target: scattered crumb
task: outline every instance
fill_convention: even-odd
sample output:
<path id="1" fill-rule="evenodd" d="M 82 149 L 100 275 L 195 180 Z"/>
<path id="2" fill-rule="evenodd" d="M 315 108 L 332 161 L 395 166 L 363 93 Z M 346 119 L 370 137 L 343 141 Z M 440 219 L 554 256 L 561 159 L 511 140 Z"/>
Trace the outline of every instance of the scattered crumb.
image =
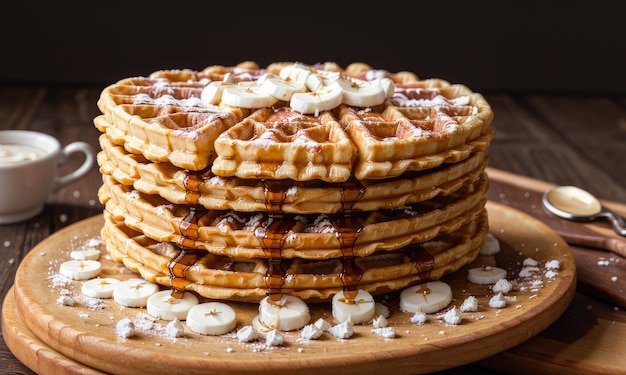
<path id="1" fill-rule="evenodd" d="M 427 321 L 427 317 L 426 314 L 420 311 L 417 311 L 410 319 L 410 320 L 412 323 L 420 325 L 425 323 Z"/>
<path id="2" fill-rule="evenodd" d="M 388 322 L 386 318 L 384 316 L 380 315 L 373 320 L 373 324 L 374 328 L 384 328 L 388 326 Z"/>
<path id="3" fill-rule="evenodd" d="M 315 324 L 309 324 L 304 327 L 301 331 L 300 337 L 303 339 L 308 340 L 318 339 L 323 333 Z"/>
<path id="4" fill-rule="evenodd" d="M 65 306 L 74 306 L 75 301 L 74 300 L 74 299 L 69 296 L 65 295 L 61 295 L 57 300 L 57 304 Z"/>
<path id="5" fill-rule="evenodd" d="M 371 330 L 373 333 L 377 335 L 388 339 L 392 339 L 395 338 L 395 331 L 393 327 L 383 327 L 379 328 L 375 328 Z"/>
<path id="6" fill-rule="evenodd" d="M 506 300 L 504 299 L 503 294 L 500 292 L 494 296 L 490 299 L 489 304 L 490 307 L 499 309 L 500 308 L 504 308 L 506 305 Z"/>
<path id="7" fill-rule="evenodd" d="M 512 288 L 512 283 L 509 281 L 505 279 L 499 279 L 492 288 L 493 292 L 496 293 L 502 292 L 500 293 L 506 294 L 510 292 Z"/>
<path id="8" fill-rule="evenodd" d="M 558 273 L 552 270 L 549 270 L 545 272 L 545 277 L 549 279 L 554 279 L 558 274 Z"/>
<path id="9" fill-rule="evenodd" d="M 119 337 L 128 338 L 129 338 L 135 335 L 135 327 L 133 322 L 128 318 L 125 318 L 117 322 L 116 327 L 116 332 Z"/>
<path id="10" fill-rule="evenodd" d="M 468 296 L 464 301 L 460 307 L 460 311 L 463 312 L 474 312 L 478 310 L 478 299 L 474 296 Z"/>
<path id="11" fill-rule="evenodd" d="M 327 332 L 331 327 L 331 326 L 332 325 L 322 318 L 319 318 L 314 324 L 319 330 L 323 332 Z"/>
<path id="12" fill-rule="evenodd" d="M 241 328 L 237 331 L 236 335 L 239 341 L 244 342 L 250 342 L 258 339 L 259 337 L 258 331 L 253 327 L 250 325 L 248 325 Z"/>
<path id="13" fill-rule="evenodd" d="M 527 266 L 534 267 L 538 265 L 538 262 L 535 260 L 531 258 L 525 258 L 523 262 L 523 266 Z"/>
<path id="14" fill-rule="evenodd" d="M 547 262 L 546 261 L 545 268 L 548 269 L 560 269 L 560 261 L 556 260 L 552 260 Z"/>
<path id="15" fill-rule="evenodd" d="M 266 338 L 266 344 L 270 346 L 279 346 L 283 345 L 284 341 L 284 336 L 279 330 L 275 329 L 267 333 Z"/>
<path id="16" fill-rule="evenodd" d="M 461 313 L 458 308 L 455 306 L 454 307 L 446 312 L 443 317 L 444 321 L 449 324 L 453 325 L 457 325 L 461 323 L 462 319 Z"/>
<path id="17" fill-rule="evenodd" d="M 344 322 L 331 327 L 328 331 L 332 335 L 337 338 L 346 339 L 351 337 L 354 333 L 353 327 L 351 323 L 347 321 Z"/>
<path id="18" fill-rule="evenodd" d="M 177 318 L 168 323 L 166 327 L 166 332 L 169 337 L 175 337 L 173 338 L 183 337 L 184 335 L 184 329 L 182 324 Z"/>

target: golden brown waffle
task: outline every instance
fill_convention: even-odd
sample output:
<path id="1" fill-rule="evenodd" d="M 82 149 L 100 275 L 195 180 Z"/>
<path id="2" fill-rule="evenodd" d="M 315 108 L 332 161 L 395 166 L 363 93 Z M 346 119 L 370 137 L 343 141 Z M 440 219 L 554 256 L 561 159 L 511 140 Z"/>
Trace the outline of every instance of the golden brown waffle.
<path id="1" fill-rule="evenodd" d="M 488 163 L 488 153 L 484 151 L 474 153 L 465 160 L 420 173 L 409 174 L 396 178 L 381 180 L 367 180 L 337 184 L 324 183 L 317 181 L 299 183 L 289 180 L 276 182 L 215 176 L 210 171 L 198 172 L 182 170 L 167 162 L 153 163 L 139 155 L 127 153 L 124 148 L 113 144 L 104 133 L 100 138 L 101 151 L 97 158 L 102 174 L 110 175 L 121 184 L 130 185 L 142 193 L 159 195 L 172 203 L 198 205 L 211 210 L 222 210 L 229 209 L 245 212 L 268 211 L 267 190 L 283 191 L 278 210 L 285 213 L 304 214 L 316 213 L 333 214 L 348 208 L 357 211 L 374 211 L 380 209 L 390 209 L 430 199 L 438 195 L 447 195 L 468 183 L 477 179 Z"/>
<path id="2" fill-rule="evenodd" d="M 492 109 L 482 96 L 466 87 L 437 79 L 420 80 L 414 73 L 378 70 L 359 62 L 343 68 L 334 63 L 311 65 L 288 62 L 273 63 L 264 68 L 251 61 L 230 67 L 215 65 L 201 70 L 161 70 L 144 77 L 126 78 L 103 89 L 98 105 L 103 114 L 93 120 L 101 133 L 98 161 L 104 182 L 97 195 L 105 207 L 102 237 L 111 256 L 145 278 L 173 288 L 178 294 L 187 289 L 209 298 L 257 301 L 267 295 L 287 293 L 311 301 L 330 299 L 335 293 L 360 288 L 377 295 L 429 280 L 435 280 L 473 261 L 485 240 L 488 224 L 485 208 L 488 180 L 484 171 L 489 159 L 488 147 L 495 134 Z"/>
<path id="3" fill-rule="evenodd" d="M 266 258 L 240 258 L 204 253 L 197 256 L 190 252 L 195 261 L 185 266 L 185 276 L 172 277 L 173 259 L 181 259 L 181 250 L 170 243 L 158 242 L 128 227 L 122 222 L 117 221 L 105 211 L 105 224 L 102 230 L 102 238 L 111 257 L 148 280 L 169 287 L 175 284 L 180 289 L 191 291 L 208 298 L 241 300 L 250 302 L 262 300 L 270 291 L 267 285 L 270 267 Z M 430 280 L 437 280 L 474 260 L 485 240 L 488 230 L 487 215 L 484 208 L 475 219 L 454 232 L 440 235 L 432 240 L 407 246 L 394 252 L 386 252 L 355 258 L 354 262 L 362 272 L 358 287 L 373 294 L 378 294 L 399 290 L 412 284 Z M 282 281 L 281 291 L 312 302 L 328 300 L 345 287 L 341 274 L 346 272 L 345 260 L 335 258 L 323 260 L 308 260 L 304 259 L 284 260 L 281 266 L 285 269 Z"/>
<path id="4" fill-rule="evenodd" d="M 248 178 L 289 179 L 303 181 L 318 179 L 331 182 L 347 181 L 352 175 L 359 179 L 393 177 L 410 170 L 421 170 L 435 166 L 428 156 L 439 155 L 438 163 L 458 161 L 469 156 L 470 152 L 486 148 L 494 133 L 490 126 L 493 115 L 489 106 L 482 96 L 461 85 L 451 85 L 444 81 L 415 81 L 397 85 L 394 96 L 381 105 L 365 108 L 356 108 L 343 105 L 316 115 L 303 115 L 289 108 L 285 102 L 277 101 L 273 109 L 245 109 L 220 103 L 213 105 L 201 101 L 202 88 L 214 78 L 224 76 L 229 69 L 217 72 L 161 71 L 148 78 L 139 77 L 120 81 L 104 89 L 98 102 L 103 115 L 94 120 L 96 127 L 109 135 L 113 142 L 124 146 L 129 152 L 141 154 L 150 161 L 171 162 L 174 166 L 198 171 L 210 166 L 216 175 Z M 230 67 L 230 72 L 238 72 L 233 79 L 238 82 L 253 81 L 264 71 L 258 69 L 244 70 L 245 74 Z M 468 149 L 468 143 L 480 139 L 480 145 L 472 144 L 473 148 Z M 363 69 L 354 69 L 363 75 Z"/>
<path id="5" fill-rule="evenodd" d="M 392 251 L 412 243 L 429 240 L 441 233 L 451 232 L 474 218 L 483 209 L 488 186 L 486 174 L 482 173 L 479 179 L 444 197 L 437 197 L 427 201 L 406 206 L 400 209 L 359 212 L 353 211 L 347 223 L 344 215 L 329 216 L 322 214 L 281 216 L 280 257 L 316 259 L 338 258 L 344 255 L 345 250 L 341 240 L 341 229 L 359 232 L 351 251 L 354 256 L 365 256 L 381 250 Z M 138 192 L 128 185 L 121 185 L 108 175 L 103 175 L 104 183 L 99 191 L 99 197 L 105 208 L 115 219 L 157 241 L 177 243 L 188 248 L 200 249 L 216 254 L 248 258 L 268 257 L 268 250 L 263 247 L 258 232 L 259 228 L 271 221 L 267 214 L 257 212 L 247 213 L 233 211 L 201 210 L 185 205 L 176 205 L 157 195 L 150 195 Z"/>

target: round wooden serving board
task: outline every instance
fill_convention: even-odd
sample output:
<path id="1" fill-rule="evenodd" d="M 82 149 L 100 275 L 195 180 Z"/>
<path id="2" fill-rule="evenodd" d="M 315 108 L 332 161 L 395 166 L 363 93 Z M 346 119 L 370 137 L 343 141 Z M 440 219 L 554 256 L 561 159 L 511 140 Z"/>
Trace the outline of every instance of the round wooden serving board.
<path id="1" fill-rule="evenodd" d="M 15 355 L 29 367 L 41 375 L 56 374 L 61 369 L 73 374 L 160 374 L 167 373 L 196 374 L 261 373 L 280 374 L 297 372 L 302 375 L 328 371 L 334 374 L 378 374 L 393 368 L 395 374 L 429 373 L 473 362 L 506 350 L 529 339 L 554 322 L 567 309 L 575 290 L 576 274 L 573 256 L 563 239 L 541 222 L 521 212 L 490 201 L 488 207 L 491 232 L 500 240 L 502 250 L 497 255 L 479 256 L 474 263 L 442 279 L 451 285 L 454 299 L 448 308 L 461 305 L 468 296 L 473 295 L 479 299 L 479 311 L 464 313 L 461 325 L 448 325 L 443 320 L 443 312 L 430 314 L 426 323 L 421 325 L 410 322 L 412 315 L 398 310 L 398 293 L 377 297 L 377 301 L 390 307 L 389 325 L 395 329 L 396 337 L 388 340 L 373 333 L 371 324 L 354 326 L 355 335 L 348 339 L 338 339 L 325 332 L 318 340 L 302 341 L 299 331 L 285 332 L 285 345 L 270 347 L 262 341 L 241 343 L 233 333 L 221 336 L 197 335 L 185 327 L 185 338 L 172 338 L 163 333 L 167 322 L 151 319 L 144 308 L 124 308 L 108 298 L 96 306 L 83 297 L 80 291 L 81 281 L 60 282 L 59 265 L 69 259 L 69 252 L 98 237 L 103 217 L 98 216 L 76 223 L 52 235 L 34 248 L 24 259 L 17 272 L 13 292 L 4 300 L 2 320 L 6 343 Z M 467 269 L 485 265 L 496 265 L 508 271 L 508 278 L 516 287 L 507 296 L 507 307 L 500 309 L 489 308 L 488 302 L 494 294 L 490 287 L 472 284 L 467 281 Z M 237 329 L 249 324 L 257 314 L 259 304 L 224 301 L 237 311 Z M 103 250 L 103 277 L 128 278 L 137 276 L 112 261 Z M 126 317 L 142 322 L 136 335 L 127 340 L 116 335 L 115 323 Z M 530 279 L 519 276 L 525 258 L 538 260 L 540 286 L 532 286 Z M 312 323 L 321 317 L 334 325 L 330 303 L 310 304 Z M 555 278 L 545 278 L 543 265 L 550 260 L 559 260 L 560 268 Z M 76 302 L 72 307 L 56 303 L 62 292 L 70 293 Z"/>

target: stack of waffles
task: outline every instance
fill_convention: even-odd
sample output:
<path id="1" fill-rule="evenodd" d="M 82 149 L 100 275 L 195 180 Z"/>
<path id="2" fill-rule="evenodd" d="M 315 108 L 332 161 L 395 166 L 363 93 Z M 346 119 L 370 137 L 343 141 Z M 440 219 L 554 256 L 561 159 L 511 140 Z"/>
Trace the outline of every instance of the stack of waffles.
<path id="1" fill-rule="evenodd" d="M 102 112 L 93 122 L 101 132 L 98 162 L 103 179 L 98 198 L 105 205 L 102 238 L 111 257 L 147 280 L 171 288 L 174 296 L 190 290 L 205 298 L 256 301 L 268 296 L 292 295 L 308 301 L 327 301 L 340 291 L 349 296 L 362 289 L 375 295 L 396 291 L 422 282 L 439 279 L 474 260 L 489 231 L 486 209 L 488 146 L 494 135 L 492 110 L 484 98 L 466 87 L 438 79 L 421 80 L 411 72 L 390 73 L 358 62 L 343 68 L 333 63 L 310 65 L 295 63 L 274 63 L 262 68 L 252 61 L 233 66 L 211 66 L 203 70 L 162 70 L 145 77 L 126 78 L 104 89 L 97 104 Z"/>

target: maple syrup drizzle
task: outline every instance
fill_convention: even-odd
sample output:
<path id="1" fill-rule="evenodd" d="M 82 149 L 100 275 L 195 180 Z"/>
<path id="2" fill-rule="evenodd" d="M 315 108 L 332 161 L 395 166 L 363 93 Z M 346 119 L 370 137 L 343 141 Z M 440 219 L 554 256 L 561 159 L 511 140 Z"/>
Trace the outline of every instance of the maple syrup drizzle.
<path id="1" fill-rule="evenodd" d="M 192 204 L 194 205 L 198 204 L 201 194 L 200 190 L 200 186 L 203 182 L 203 180 L 200 173 L 194 172 L 187 172 L 186 176 L 183 182 L 185 189 L 186 189 L 185 200 L 188 204 Z"/>
<path id="2" fill-rule="evenodd" d="M 286 234 L 293 228 L 296 223 L 294 219 L 281 213 L 281 208 L 286 195 L 285 189 L 281 182 L 269 180 L 263 180 L 264 188 L 265 202 L 268 213 L 267 219 L 260 226 L 255 229 L 255 235 L 259 242 L 268 260 L 268 269 L 265 276 L 265 282 L 268 289 L 268 296 L 270 301 L 278 302 L 282 296 L 282 286 L 287 275 L 285 269 L 288 268 L 286 263 L 282 256 L 282 250 Z"/>
<path id="3" fill-rule="evenodd" d="M 187 270 L 203 257 L 204 252 L 191 249 L 186 249 L 181 247 L 179 254 L 168 262 L 168 268 L 170 272 L 170 285 L 172 289 L 171 296 L 178 299 L 182 298 L 185 291 L 185 286 L 190 282 L 185 279 Z"/>
<path id="4" fill-rule="evenodd" d="M 198 220 L 207 213 L 205 210 L 199 211 L 194 207 L 190 205 L 188 214 L 184 217 L 179 225 L 181 236 L 178 243 L 174 244 L 180 251 L 176 256 L 168 262 L 168 269 L 170 273 L 170 285 L 172 289 L 171 297 L 182 298 L 185 291 L 185 286 L 190 282 L 185 279 L 187 270 L 204 256 L 206 252 L 193 249 L 195 242 L 199 236 L 199 229 Z"/>
<path id="5" fill-rule="evenodd" d="M 342 216 L 335 219 L 334 224 L 337 230 L 336 235 L 340 243 L 343 260 L 343 268 L 340 276 L 343 286 L 344 297 L 349 301 L 353 301 L 358 292 L 357 288 L 363 274 L 363 270 L 357 265 L 354 253 L 354 245 L 359 235 L 363 229 L 362 223 L 348 211 Z"/>
<path id="6" fill-rule="evenodd" d="M 405 255 L 413 262 L 422 280 L 430 278 L 430 273 L 434 267 L 434 258 L 424 247 L 421 243 L 417 243 L 409 246 L 406 248 L 404 250 Z"/>
<path id="7" fill-rule="evenodd" d="M 366 188 L 362 183 L 354 178 L 350 179 L 342 184 L 342 211 L 351 211 L 354 206 L 356 202 L 358 202 L 365 192 Z"/>

